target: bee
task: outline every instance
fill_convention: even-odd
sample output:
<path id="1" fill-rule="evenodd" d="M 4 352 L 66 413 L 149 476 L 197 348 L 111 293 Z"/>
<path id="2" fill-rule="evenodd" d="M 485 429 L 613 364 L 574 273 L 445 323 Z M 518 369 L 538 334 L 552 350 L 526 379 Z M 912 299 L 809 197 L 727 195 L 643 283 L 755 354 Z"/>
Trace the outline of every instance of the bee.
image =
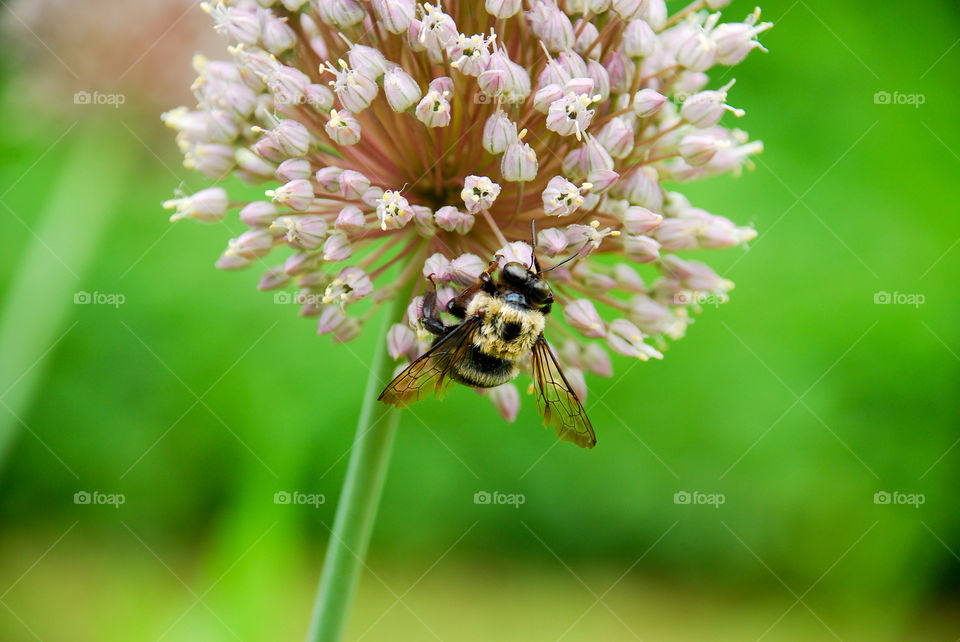
<path id="1" fill-rule="evenodd" d="M 534 255 L 530 267 L 515 261 L 507 262 L 498 273 L 499 255 L 488 264 L 475 283 L 465 288 L 447 304 L 446 311 L 458 319 L 458 323 L 448 325 L 441 319 L 435 285 L 430 277 L 423 300 L 422 326 L 435 337 L 431 347 L 387 385 L 379 397 L 380 401 L 401 407 L 405 407 L 427 395 L 431 388 L 440 397 L 448 380 L 476 388 L 492 388 L 513 380 L 519 375 L 521 360 L 530 355 L 538 405 L 545 425 L 554 427 L 560 439 L 588 448 L 595 447 L 596 437 L 581 402 L 563 372 L 543 333 L 546 320 L 555 298 Z"/>

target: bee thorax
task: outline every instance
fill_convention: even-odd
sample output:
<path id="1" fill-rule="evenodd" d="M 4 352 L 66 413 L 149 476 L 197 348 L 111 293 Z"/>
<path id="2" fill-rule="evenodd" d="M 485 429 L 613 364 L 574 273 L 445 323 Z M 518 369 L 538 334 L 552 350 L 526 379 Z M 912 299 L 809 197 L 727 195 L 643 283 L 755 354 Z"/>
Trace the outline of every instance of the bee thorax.
<path id="1" fill-rule="evenodd" d="M 528 355 L 537 339 L 543 331 L 546 319 L 539 310 L 525 309 L 507 303 L 503 299 L 480 292 L 476 295 L 468 306 L 468 315 L 482 316 L 481 324 L 474 338 L 474 345 L 483 352 L 501 358 L 515 360 Z"/>

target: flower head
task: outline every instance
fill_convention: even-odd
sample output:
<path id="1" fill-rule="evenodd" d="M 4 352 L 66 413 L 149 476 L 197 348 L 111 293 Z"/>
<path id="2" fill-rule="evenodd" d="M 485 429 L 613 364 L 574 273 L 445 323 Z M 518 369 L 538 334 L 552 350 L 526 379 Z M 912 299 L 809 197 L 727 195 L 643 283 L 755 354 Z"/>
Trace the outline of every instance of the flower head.
<path id="1" fill-rule="evenodd" d="M 772 25 L 759 22 L 759 9 L 742 22 L 721 22 L 722 0 L 670 20 L 664 0 L 487 1 L 443 0 L 326 0 L 267 2 L 228 0 L 204 5 L 231 54 L 227 60 L 195 59 L 197 108 L 177 107 L 164 115 L 189 166 L 217 179 L 231 173 L 263 188 L 263 198 L 248 202 L 231 200 L 219 186 L 167 201 L 173 220 L 219 221 L 235 207 L 248 230 L 230 242 L 217 264 L 221 269 L 261 268 L 260 289 L 299 288 L 302 315 L 317 318 L 318 332 L 344 342 L 357 336 L 375 308 L 413 287 L 414 298 L 385 338 L 392 357 L 413 360 L 429 345 L 422 321 L 426 279 L 432 279 L 441 306 L 476 281 L 490 260 L 541 263 L 553 291 L 556 312 L 548 317 L 548 337 L 569 337 L 557 351 L 577 392 L 586 396 L 586 374 L 611 375 L 611 352 L 638 359 L 662 358 L 667 339 L 681 338 L 704 293 L 724 301 L 733 285 L 704 264 L 674 253 L 740 245 L 755 237 L 755 231 L 700 208 L 662 185 L 741 170 L 763 145 L 720 123 L 744 112 L 727 104 L 734 82 L 708 90 L 708 72 L 717 65 L 735 65 L 754 49 L 764 50 L 756 38 Z M 520 398 L 513 384 L 492 390 L 488 396 L 504 417 L 515 417 Z M 530 226 L 535 223 L 537 248 L 531 248 Z"/>

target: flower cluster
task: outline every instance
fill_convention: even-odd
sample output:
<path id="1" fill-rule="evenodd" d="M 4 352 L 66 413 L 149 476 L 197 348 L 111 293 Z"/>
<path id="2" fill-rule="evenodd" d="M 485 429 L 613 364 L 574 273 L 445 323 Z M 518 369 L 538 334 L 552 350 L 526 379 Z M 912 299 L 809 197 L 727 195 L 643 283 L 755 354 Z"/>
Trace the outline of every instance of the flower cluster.
<path id="1" fill-rule="evenodd" d="M 474 281 L 491 257 L 531 263 L 530 233 L 535 223 L 537 256 L 545 269 L 576 253 L 577 259 L 549 273 L 559 312 L 550 316 L 548 330 L 573 386 L 585 397 L 584 371 L 608 377 L 613 371 L 607 350 L 644 360 L 661 357 L 666 340 L 681 337 L 704 295 L 723 301 L 732 285 L 705 264 L 678 256 L 692 250 L 737 246 L 755 237 L 755 231 L 699 208 L 665 185 L 731 172 L 737 174 L 763 146 L 741 130 L 719 125 L 723 117 L 744 115 L 726 103 L 733 83 L 707 90 L 711 67 L 736 65 L 760 45 L 755 37 L 772 25 L 759 22 L 759 8 L 743 22 L 721 22 L 719 12 L 730 0 L 697 0 L 670 16 L 664 0 L 450 0 L 419 4 L 412 0 L 234 0 L 203 5 L 229 43 L 230 60 L 195 59 L 197 108 L 176 107 L 163 115 L 185 156 L 185 165 L 216 180 L 232 173 L 251 183 L 267 183 L 263 200 L 236 203 L 218 186 L 166 202 L 175 219 L 220 220 L 233 207 L 250 230 L 231 240 L 217 264 L 222 270 L 264 266 L 259 289 L 299 288 L 300 315 L 317 318 L 319 333 L 350 341 L 385 300 L 422 293 L 428 276 L 436 283 L 441 306 Z M 395 358 L 415 359 L 430 343 L 421 323 L 423 296 L 412 296 L 405 315 L 387 334 L 388 351 Z M 520 400 L 510 383 L 489 394 L 501 414 L 512 419 Z M 286 256 L 271 267 L 264 259 L 283 247 Z"/>

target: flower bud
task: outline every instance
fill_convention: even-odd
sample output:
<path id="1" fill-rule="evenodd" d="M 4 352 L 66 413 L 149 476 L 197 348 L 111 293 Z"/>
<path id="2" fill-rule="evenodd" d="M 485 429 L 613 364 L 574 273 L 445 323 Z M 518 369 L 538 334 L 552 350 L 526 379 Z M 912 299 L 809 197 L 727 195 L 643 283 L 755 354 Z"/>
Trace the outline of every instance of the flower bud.
<path id="1" fill-rule="evenodd" d="M 773 24 L 769 22 L 757 24 L 755 20 L 759 19 L 759 9 L 743 23 L 726 23 L 718 25 L 710 35 L 717 47 L 717 62 L 724 65 L 732 66 L 738 64 L 754 49 L 766 50 L 755 38 L 758 34 L 771 28 Z"/>
<path id="2" fill-rule="evenodd" d="M 391 326 L 386 336 L 388 355 L 395 360 L 408 353 L 414 346 L 416 342 L 416 336 L 410 328 L 403 324 L 398 323 Z"/>
<path id="3" fill-rule="evenodd" d="M 745 112 L 739 109 L 735 109 L 726 104 L 728 90 L 736 82 L 734 80 L 718 90 L 703 91 L 689 97 L 684 103 L 681 109 L 681 116 L 691 124 L 700 129 L 705 129 L 716 125 L 726 111 L 731 111 L 736 117 L 742 117 Z"/>
<path id="4" fill-rule="evenodd" d="M 626 120 L 622 117 L 616 117 L 609 120 L 597 135 L 597 140 L 610 154 L 614 158 L 620 159 L 625 158 L 630 155 L 634 148 L 634 133 Z"/>
<path id="5" fill-rule="evenodd" d="M 438 227 L 449 232 L 456 232 L 460 234 L 467 234 L 473 226 L 475 220 L 473 215 L 468 213 L 463 212 L 452 206 L 443 206 L 434 215 L 434 219 Z"/>
<path id="6" fill-rule="evenodd" d="M 623 247 L 625 256 L 630 259 L 639 263 L 649 263 L 655 261 L 660 258 L 660 243 L 649 236 L 624 234 L 623 239 Z"/>
<path id="7" fill-rule="evenodd" d="M 265 230 L 256 229 L 245 232 L 235 239 L 231 239 L 228 244 L 226 255 L 235 255 L 250 260 L 264 257 L 269 253 L 273 245 L 273 238 L 271 234 Z"/>
<path id="8" fill-rule="evenodd" d="M 646 361 L 650 358 L 662 359 L 663 355 L 657 350 L 643 342 L 644 335 L 637 327 L 625 319 L 617 319 L 610 324 L 609 333 L 607 337 L 607 344 L 612 350 L 626 356 L 638 358 L 642 361 Z"/>
<path id="9" fill-rule="evenodd" d="M 357 207 L 349 204 L 341 209 L 335 221 L 335 228 L 347 232 L 355 231 L 363 228 L 365 224 L 365 220 L 363 212 Z"/>
<path id="10" fill-rule="evenodd" d="M 283 265 L 278 265 L 270 268 L 263 274 L 257 286 L 257 290 L 266 291 L 284 288 L 289 284 L 290 278 L 283 270 Z"/>
<path id="11" fill-rule="evenodd" d="M 305 252 L 296 252 L 288 257 L 284 263 L 284 271 L 289 275 L 293 276 L 302 274 L 310 270 L 314 270 L 319 262 L 319 258 L 316 254 Z"/>
<path id="12" fill-rule="evenodd" d="M 684 161 L 691 166 L 697 167 L 705 164 L 711 161 L 719 150 L 725 148 L 730 147 L 731 143 L 727 140 L 706 134 L 690 134 L 681 139 L 678 149 Z"/>
<path id="13" fill-rule="evenodd" d="M 391 108 L 398 113 L 404 112 L 421 100 L 421 91 L 415 80 L 400 67 L 394 67 L 386 72 L 384 76 L 384 92 Z"/>
<path id="14" fill-rule="evenodd" d="M 589 371 L 600 376 L 607 377 L 612 376 L 613 372 L 612 364 L 608 353 L 597 343 L 590 343 L 585 348 L 582 355 L 582 362 Z"/>
<path id="15" fill-rule="evenodd" d="M 355 200 L 361 197 L 370 187 L 370 180 L 362 173 L 352 170 L 344 170 L 338 178 L 339 193 L 349 200 Z"/>
<path id="16" fill-rule="evenodd" d="M 329 193 L 334 193 L 339 191 L 340 187 L 339 179 L 344 170 L 334 165 L 319 169 L 315 174 L 316 182 L 319 188 Z"/>
<path id="17" fill-rule="evenodd" d="M 387 70 L 392 63 L 389 63 L 383 54 L 376 48 L 364 45 L 355 44 L 350 46 L 347 56 L 350 67 L 355 69 L 364 76 L 376 82 Z"/>
<path id="18" fill-rule="evenodd" d="M 311 9 L 324 22 L 340 29 L 345 29 L 361 22 L 367 14 L 359 3 L 354 0 L 310 0 Z"/>
<path id="19" fill-rule="evenodd" d="M 584 199 L 583 207 L 586 209 L 592 209 L 598 202 L 601 194 L 615 184 L 619 179 L 620 175 L 616 172 L 612 170 L 602 169 L 597 169 L 590 172 L 587 177 L 587 183 L 591 184 L 590 194 Z M 595 198 L 597 202 L 590 202 L 594 200 Z"/>
<path id="20" fill-rule="evenodd" d="M 271 224 L 278 214 L 277 206 L 274 203 L 266 201 L 254 201 L 245 206 L 239 213 L 240 220 L 250 227 L 267 227 Z"/>
<path id="21" fill-rule="evenodd" d="M 568 324 L 579 331 L 587 337 L 601 337 L 605 336 L 606 332 L 604 324 L 591 301 L 587 299 L 577 299 L 566 305 L 563 310 L 564 317 Z"/>
<path id="22" fill-rule="evenodd" d="M 426 278 L 433 278 L 435 282 L 442 283 L 452 280 L 452 271 L 451 262 L 443 254 L 438 252 L 433 254 L 425 260 L 422 269 L 422 275 Z"/>
<path id="23" fill-rule="evenodd" d="M 644 58 L 653 54 L 656 48 L 656 35 L 647 22 L 643 20 L 637 19 L 629 22 L 623 33 L 622 40 L 624 53 L 631 58 Z"/>
<path id="24" fill-rule="evenodd" d="M 371 208 L 376 208 L 384 194 L 384 190 L 377 186 L 372 186 L 366 190 L 361 198 L 361 202 Z"/>
<path id="25" fill-rule="evenodd" d="M 616 93 L 624 93 L 629 91 L 633 82 L 633 78 L 635 71 L 635 67 L 632 60 L 628 59 L 625 55 L 618 50 L 614 49 L 608 55 L 604 65 L 609 75 L 611 92 Z"/>
<path id="26" fill-rule="evenodd" d="M 519 393 L 515 385 L 511 383 L 506 383 L 491 389 L 488 396 L 498 413 L 508 422 L 513 422 L 518 414 L 520 403 Z"/>
<path id="27" fill-rule="evenodd" d="M 652 89 L 642 89 L 634 94 L 633 111 L 638 117 L 645 118 L 649 117 L 657 113 L 667 101 L 667 97 Z"/>
<path id="28" fill-rule="evenodd" d="M 321 216 L 311 215 L 303 215 L 299 216 L 282 216 L 276 219 L 271 225 L 271 230 L 284 230 L 287 243 L 293 248 L 310 250 L 320 248 L 328 232 L 328 224 Z"/>
<path id="29" fill-rule="evenodd" d="M 249 182 L 253 182 L 267 180 L 275 175 L 276 165 L 262 158 L 258 155 L 246 148 L 238 148 L 235 154 L 235 161 L 240 171 L 247 177 Z"/>
<path id="30" fill-rule="evenodd" d="M 538 170 L 538 162 L 536 154 L 532 147 L 518 139 L 518 141 L 509 145 L 501 157 L 501 174 L 505 180 L 512 182 L 530 182 L 536 177 Z"/>
<path id="31" fill-rule="evenodd" d="M 563 88 L 558 83 L 549 83 L 540 88 L 535 94 L 533 100 L 533 105 L 536 110 L 544 114 L 548 113 L 551 106 L 556 101 L 561 100 L 564 96 Z"/>
<path id="32" fill-rule="evenodd" d="M 226 191 L 218 186 L 201 190 L 190 196 L 169 200 L 163 203 L 164 209 L 173 209 L 177 211 L 170 217 L 171 221 L 189 218 L 205 222 L 215 222 L 221 220 L 226 214 L 229 203 Z"/>
<path id="33" fill-rule="evenodd" d="M 574 34 L 573 27 L 568 16 L 559 9 L 555 3 L 551 4 L 545 0 L 533 0 L 532 7 L 524 16 L 533 32 L 542 42 L 548 51 L 554 53 L 570 49 L 574 43 Z"/>
<path id="34" fill-rule="evenodd" d="M 619 263 L 614 266 L 612 275 L 621 289 L 634 292 L 646 292 L 646 287 L 642 279 L 634 268 L 624 263 Z"/>
<path id="35" fill-rule="evenodd" d="M 278 55 L 293 48 L 296 45 L 297 39 L 296 35 L 291 28 L 287 25 L 285 21 L 277 18 L 271 17 L 264 21 L 261 39 L 265 49 L 273 54 Z"/>
<path id="36" fill-rule="evenodd" d="M 450 265 L 453 281 L 459 285 L 464 286 L 472 285 L 476 282 L 486 265 L 482 259 L 474 254 L 466 253 L 452 260 Z"/>
<path id="37" fill-rule="evenodd" d="M 696 25 L 690 28 L 690 32 L 684 41 L 680 43 L 676 53 L 677 64 L 692 71 L 704 72 L 711 68 L 716 61 L 717 49 L 716 43 L 708 36 L 703 27 Z M 713 26 L 710 22 L 715 24 L 716 20 L 711 16 L 708 20 L 709 27 L 712 31 Z"/>
<path id="38" fill-rule="evenodd" d="M 497 18 L 504 19 L 509 18 L 516 14 L 521 8 L 522 4 L 521 0 L 485 0 L 485 8 L 488 13 Z"/>
<path id="39" fill-rule="evenodd" d="M 538 231 L 537 238 L 538 248 L 542 249 L 548 256 L 555 256 L 565 250 L 568 246 L 568 242 L 566 234 L 558 228 L 548 228 Z"/>
<path id="40" fill-rule="evenodd" d="M 333 262 L 343 261 L 349 258 L 352 254 L 352 247 L 345 233 L 337 232 L 329 235 L 323 245 L 322 253 L 324 261 Z"/>
<path id="41" fill-rule="evenodd" d="M 222 2 L 212 5 L 206 1 L 199 5 L 203 11 L 211 16 L 216 22 L 214 29 L 225 36 L 234 44 L 256 45 L 259 41 L 261 36 L 261 26 L 258 14 L 252 10 L 236 7 L 227 7 Z"/>
<path id="42" fill-rule="evenodd" d="M 663 219 L 663 217 L 641 206 L 630 206 L 625 211 L 621 219 L 624 229 L 628 234 L 639 235 L 644 234 L 657 227 Z"/>
<path id="43" fill-rule="evenodd" d="M 338 305 L 325 304 L 321 306 L 321 310 L 319 316 L 317 334 L 322 335 L 332 333 L 346 321 L 346 315 L 342 308 Z"/>
<path id="44" fill-rule="evenodd" d="M 650 26 L 656 32 L 660 32 L 664 30 L 666 26 L 668 17 L 668 11 L 665 0 L 644 0 L 641 10 L 641 16 Z"/>
<path id="45" fill-rule="evenodd" d="M 219 179 L 229 172 L 235 166 L 235 154 L 233 148 L 225 145 L 209 144 L 198 144 L 190 148 L 185 154 L 183 165 L 188 169 L 194 169 L 213 179 Z"/>
<path id="46" fill-rule="evenodd" d="M 663 191 L 659 184 L 659 176 L 654 168 L 647 166 L 643 166 L 629 173 L 626 177 L 621 179 L 616 186 L 616 190 L 629 200 L 631 204 L 643 206 L 655 212 L 663 211 Z"/>
<path id="47" fill-rule="evenodd" d="M 650 334 L 665 334 L 675 322 L 675 318 L 669 307 L 662 304 L 645 295 L 640 295 L 632 298 L 629 303 L 629 316 L 631 321 L 644 332 Z"/>
<path id="48" fill-rule="evenodd" d="M 499 154 L 505 151 L 508 145 L 518 140 L 517 133 L 517 126 L 506 114 L 499 110 L 488 118 L 485 123 L 482 140 L 482 144 L 485 150 L 492 154 Z"/>
<path id="49" fill-rule="evenodd" d="M 584 24 L 585 20 L 581 17 L 574 26 L 574 34 L 579 33 L 574 44 L 574 50 L 582 56 L 596 58 L 600 56 L 602 46 L 597 40 L 600 34 L 598 29 L 592 22 L 588 21 Z M 598 44 L 594 45 L 595 41 Z"/>
<path id="50" fill-rule="evenodd" d="M 408 29 L 415 14 L 415 4 L 414 0 L 373 0 L 372 4 L 374 12 L 380 24 L 389 32 L 398 35 L 402 34 Z"/>
<path id="51" fill-rule="evenodd" d="M 274 190 L 266 190 L 265 195 L 274 201 L 297 211 L 303 211 L 309 209 L 314 200 L 313 184 L 309 180 L 299 179 L 288 182 Z"/>
<path id="52" fill-rule="evenodd" d="M 334 104 L 334 97 L 333 93 L 327 86 L 314 83 L 306 86 L 304 90 L 304 97 L 306 102 L 319 113 L 328 113 Z"/>
<path id="53" fill-rule="evenodd" d="M 589 77 L 593 82 L 595 95 L 600 96 L 600 101 L 605 101 L 609 99 L 610 95 L 610 79 L 609 74 L 605 68 L 599 61 L 591 59 L 587 64 L 587 73 Z"/>
<path id="54" fill-rule="evenodd" d="M 511 60 L 504 49 L 499 49 L 491 54 L 487 70 L 481 73 L 477 78 L 480 88 L 489 96 L 501 96 L 508 104 L 515 104 L 526 100 L 531 92 L 531 83 L 529 74 L 525 68 Z"/>
<path id="55" fill-rule="evenodd" d="M 642 6 L 646 0 L 612 0 L 612 10 L 624 21 L 632 20 L 640 16 Z"/>
<path id="56" fill-rule="evenodd" d="M 343 110 L 330 110 L 330 118 L 326 123 L 324 128 L 327 134 L 339 145 L 353 145 L 360 141 L 361 133 L 361 128 L 359 123 L 350 112 Z"/>
<path id="57" fill-rule="evenodd" d="M 277 168 L 275 175 L 280 181 L 287 182 L 299 179 L 309 179 L 312 174 L 310 162 L 306 159 L 300 158 L 293 158 L 282 162 Z"/>
<path id="58" fill-rule="evenodd" d="M 299 157 L 305 156 L 309 150 L 311 139 L 309 131 L 300 122 L 290 119 L 280 119 L 272 130 L 265 131 L 258 127 L 252 129 L 256 132 L 263 132 L 266 138 L 275 144 L 284 158 Z"/>

